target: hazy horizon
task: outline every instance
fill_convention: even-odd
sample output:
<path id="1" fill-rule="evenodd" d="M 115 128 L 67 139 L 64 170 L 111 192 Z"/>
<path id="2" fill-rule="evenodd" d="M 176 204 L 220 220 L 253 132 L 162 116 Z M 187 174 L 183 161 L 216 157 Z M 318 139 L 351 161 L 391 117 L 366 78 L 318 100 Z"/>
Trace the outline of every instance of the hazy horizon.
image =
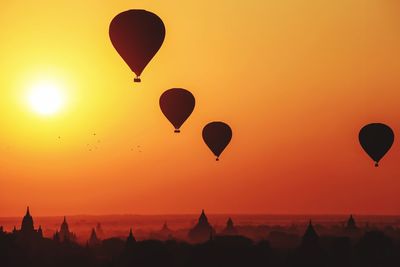
<path id="1" fill-rule="evenodd" d="M 265 216 L 328 216 L 347 216 L 351 215 L 368 216 L 380 216 L 384 217 L 386 216 L 393 217 L 400 216 L 400 213 L 396 214 L 384 213 L 255 213 L 242 213 L 220 212 L 208 212 L 206 213 L 212 216 L 215 215 L 222 216 L 224 215 L 229 216 L 233 216 L 237 215 L 244 216 L 248 215 Z M 35 217 L 50 218 L 55 218 L 53 217 L 61 218 L 65 216 L 69 217 L 84 216 L 140 216 L 197 216 L 200 214 L 192 212 L 193 213 L 111 213 L 107 214 L 95 213 L 61 214 L 31 214 Z M 0 215 L 0 218 L 22 218 L 25 213 L 21 214 Z"/>
<path id="2" fill-rule="evenodd" d="M 136 237 L 140 239 L 148 239 L 151 234 L 160 230 L 164 223 L 182 239 L 186 239 L 187 231 L 197 223 L 200 213 L 196 214 L 182 215 L 68 215 L 66 217 L 70 230 L 78 235 L 80 242 L 84 242 L 89 238 L 91 231 L 99 222 L 103 230 L 103 238 L 118 237 L 126 237 L 129 229 L 132 228 Z M 228 218 L 232 218 L 237 227 L 252 227 L 255 229 L 262 226 L 277 227 L 289 227 L 295 225 L 299 227 L 301 232 L 311 219 L 315 225 L 321 225 L 325 227 L 342 226 L 348 219 L 350 215 L 265 215 L 255 214 L 251 215 L 229 214 L 210 214 L 206 212 L 209 221 L 212 226 L 220 232 L 225 226 Z M 400 227 L 400 215 L 356 215 L 354 217 L 358 225 L 362 227 L 368 223 L 370 226 L 383 228 L 387 226 L 396 227 Z M 64 216 L 36 216 L 32 214 L 34 221 L 35 227 L 41 226 L 43 230 L 44 236 L 51 238 L 56 231 L 60 229 Z M 15 225 L 18 230 L 22 220 L 22 216 L 17 217 L 0 217 L 0 224 L 7 231 L 11 232 Z M 253 237 L 260 237 L 260 232 Z"/>

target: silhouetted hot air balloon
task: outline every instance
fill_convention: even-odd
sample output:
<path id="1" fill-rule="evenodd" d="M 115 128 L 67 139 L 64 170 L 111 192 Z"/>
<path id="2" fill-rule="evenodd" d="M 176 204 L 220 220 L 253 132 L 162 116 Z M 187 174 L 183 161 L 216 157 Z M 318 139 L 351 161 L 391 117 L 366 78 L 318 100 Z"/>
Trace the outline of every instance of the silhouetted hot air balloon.
<path id="1" fill-rule="evenodd" d="M 218 161 L 221 154 L 230 142 L 232 137 L 232 131 L 230 127 L 226 123 L 222 122 L 211 122 L 204 127 L 202 132 L 202 136 L 204 141 L 217 158 L 215 159 Z"/>
<path id="2" fill-rule="evenodd" d="M 166 91 L 162 94 L 159 101 L 160 107 L 163 113 L 172 124 L 175 128 L 175 132 L 178 133 L 180 132 L 180 128 L 190 115 L 193 111 L 195 106 L 195 99 L 191 92 L 190 92 L 185 89 L 179 88 L 174 88 Z"/>
<path id="3" fill-rule="evenodd" d="M 394 134 L 392 129 L 388 126 L 384 124 L 380 123 L 372 123 L 365 126 L 360 130 L 359 135 L 359 141 L 362 147 L 365 151 L 375 162 L 375 166 L 377 167 L 379 166 L 379 162 L 383 157 L 387 153 L 391 147 L 394 141 Z"/>
<path id="4" fill-rule="evenodd" d="M 165 38 L 165 27 L 161 19 L 157 15 L 145 10 L 128 10 L 117 15 L 110 24 L 109 33 L 112 44 L 120 55 L 136 75 L 135 82 L 140 82 L 140 76 L 143 70 L 159 50 Z"/>

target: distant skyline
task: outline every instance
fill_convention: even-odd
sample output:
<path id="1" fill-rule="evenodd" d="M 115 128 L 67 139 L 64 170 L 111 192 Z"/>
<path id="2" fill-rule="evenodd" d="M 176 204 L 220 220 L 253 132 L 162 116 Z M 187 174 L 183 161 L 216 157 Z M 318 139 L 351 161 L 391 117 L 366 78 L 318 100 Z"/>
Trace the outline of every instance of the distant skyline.
<path id="1" fill-rule="evenodd" d="M 396 0 L 280 1 L 210 1 L 119 1 L 15 0 L 2 3 L 0 22 L 3 37 L 0 43 L 0 216 L 21 216 L 29 205 L 34 216 L 88 214 L 198 214 L 203 208 L 210 214 L 400 214 L 400 146 L 398 138 L 377 169 L 358 143 L 358 132 L 366 123 L 377 122 L 388 124 L 400 137 L 400 51 L 400 5 Z M 140 84 L 133 83 L 133 74 L 114 49 L 108 35 L 109 25 L 114 16 L 127 9 L 145 9 L 155 13 L 164 21 L 166 32 L 164 44 L 142 74 Z M 186 88 L 196 97 L 196 107 L 179 134 L 174 134 L 172 126 L 163 115 L 158 105 L 161 94 L 169 88 Z M 220 120 L 230 124 L 234 136 L 218 162 L 202 140 L 202 129 L 208 122 Z M 44 82 L 60 88 L 59 106 L 43 108 L 32 105 L 31 89 Z"/>

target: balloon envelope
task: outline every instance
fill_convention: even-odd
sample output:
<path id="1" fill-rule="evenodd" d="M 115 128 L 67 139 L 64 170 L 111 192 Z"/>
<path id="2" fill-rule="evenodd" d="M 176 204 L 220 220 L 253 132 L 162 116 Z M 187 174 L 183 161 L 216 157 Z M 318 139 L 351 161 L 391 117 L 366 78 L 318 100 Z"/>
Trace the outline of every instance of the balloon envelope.
<path id="1" fill-rule="evenodd" d="M 365 126 L 360 130 L 359 135 L 359 141 L 362 147 L 365 151 L 375 162 L 375 166 L 378 166 L 379 162 L 383 157 L 390 149 L 394 141 L 394 134 L 392 129 L 388 126 L 384 124 L 380 123 L 372 123 Z"/>
<path id="2" fill-rule="evenodd" d="M 180 132 L 180 128 L 190 115 L 193 111 L 195 106 L 195 99 L 192 93 L 185 89 L 179 88 L 174 88 L 166 91 L 162 94 L 159 101 L 160 107 L 163 113 L 175 128 L 175 132 L 178 133 Z"/>
<path id="3" fill-rule="evenodd" d="M 202 136 L 204 141 L 209 148 L 217 158 L 218 161 L 221 154 L 230 142 L 232 137 L 232 131 L 229 125 L 223 122 L 211 122 L 204 127 L 202 132 Z"/>
<path id="4" fill-rule="evenodd" d="M 130 68 L 137 76 L 134 82 L 140 82 L 140 76 L 147 65 L 159 50 L 165 38 L 165 27 L 161 19 L 157 15 L 145 10 L 128 10 L 117 15 L 112 21 L 109 28 L 109 36 L 114 47 Z"/>

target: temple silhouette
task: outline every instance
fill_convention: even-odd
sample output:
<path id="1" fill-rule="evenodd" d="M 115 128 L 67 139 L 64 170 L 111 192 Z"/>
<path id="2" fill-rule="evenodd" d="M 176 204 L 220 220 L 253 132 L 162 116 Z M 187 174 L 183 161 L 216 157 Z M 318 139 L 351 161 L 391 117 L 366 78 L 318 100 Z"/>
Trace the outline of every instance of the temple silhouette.
<path id="1" fill-rule="evenodd" d="M 228 218 L 228 220 L 226 224 L 226 226 L 222 232 L 222 235 L 237 235 L 238 233 L 238 231 L 234 225 L 234 223 L 232 219 L 230 218 Z"/>
<path id="2" fill-rule="evenodd" d="M 41 226 L 37 229 L 34 228 L 34 224 L 33 217 L 31 216 L 29 207 L 27 207 L 26 213 L 22 220 L 21 227 L 18 231 L 14 225 L 13 235 L 14 234 L 17 241 L 18 242 L 32 242 L 43 238 L 43 232 Z"/>
<path id="3" fill-rule="evenodd" d="M 101 244 L 101 240 L 98 238 L 95 228 L 92 228 L 91 234 L 89 240 L 87 241 L 87 245 L 91 247 L 93 247 L 97 246 Z"/>
<path id="4" fill-rule="evenodd" d="M 302 241 L 301 246 L 308 247 L 314 247 L 318 246 L 319 238 L 319 236 L 315 230 L 311 220 L 310 221 L 304 234 L 302 238 Z"/>
<path id="5" fill-rule="evenodd" d="M 36 229 L 28 207 L 26 213 L 22 220 L 20 229 L 8 232 L 0 225 L 0 267 L 7 267 L 126 267 L 130 266 L 151 267 L 161 266 L 176 267 L 202 267 L 206 266 L 217 267 L 223 266 L 236 267 L 259 267 L 264 266 L 281 267 L 400 267 L 400 228 L 394 224 L 379 229 L 375 226 L 360 227 L 352 214 L 344 224 L 329 228 L 311 221 L 305 224 L 284 226 L 257 226 L 253 227 L 242 225 L 236 226 L 231 218 L 228 218 L 224 227 L 217 226 L 218 231 L 212 226 L 203 210 L 193 228 L 185 230 L 189 240 L 179 239 L 179 231 L 172 231 L 166 223 L 148 239 L 136 239 L 131 228 L 125 236 L 99 238 L 97 231 L 98 227 L 92 228 L 90 236 L 87 241 L 79 243 L 77 236 L 70 229 L 66 216 L 52 238 L 45 237 L 40 226 Z M 265 233 L 270 232 L 264 237 L 249 238 L 255 230 Z"/>
<path id="6" fill-rule="evenodd" d="M 209 239 L 216 234 L 214 229 L 208 221 L 208 219 L 204 211 L 203 209 L 197 223 L 192 229 L 191 228 L 188 234 L 189 239 L 194 242 L 203 242 Z"/>
<path id="7" fill-rule="evenodd" d="M 60 242 L 76 242 L 77 240 L 77 239 L 76 235 L 72 232 L 70 232 L 68 224 L 65 215 L 59 231 L 56 231 L 53 237 L 54 240 Z"/>
<path id="8" fill-rule="evenodd" d="M 128 236 L 126 240 L 126 245 L 127 249 L 132 249 L 134 246 L 136 242 L 136 240 L 133 234 L 132 229 L 133 228 L 131 228 Z"/>

